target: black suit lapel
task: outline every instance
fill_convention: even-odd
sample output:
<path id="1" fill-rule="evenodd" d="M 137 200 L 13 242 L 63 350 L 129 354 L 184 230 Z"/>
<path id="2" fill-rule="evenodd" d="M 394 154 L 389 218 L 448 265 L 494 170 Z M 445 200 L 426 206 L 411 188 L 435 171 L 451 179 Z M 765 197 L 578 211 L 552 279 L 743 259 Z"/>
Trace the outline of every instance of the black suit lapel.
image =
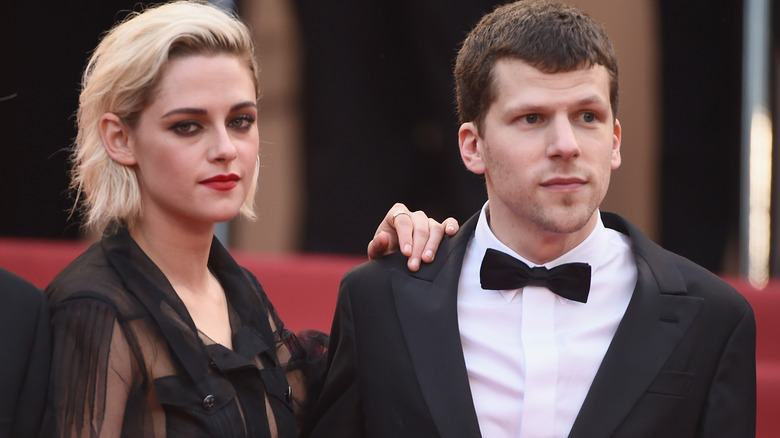
<path id="1" fill-rule="evenodd" d="M 421 269 L 419 274 L 411 275 L 405 270 L 397 270 L 392 273 L 392 287 L 402 329 L 422 392 L 441 436 L 480 437 L 477 418 L 473 405 L 459 333 L 457 315 L 457 286 L 466 246 L 473 233 L 476 223 L 475 217 L 463 225 L 457 236 L 443 244 L 434 263 Z"/>
<path id="2" fill-rule="evenodd" d="M 604 213 L 603 218 L 606 226 L 628 234 L 631 238 L 638 269 L 637 285 L 629 305 L 599 369 L 571 431 L 570 437 L 611 436 L 660 372 L 667 360 L 698 314 L 703 302 L 700 298 L 688 296 L 682 278 L 676 269 L 665 265 L 661 256 L 662 249 L 653 243 L 634 227 L 617 216 Z"/>

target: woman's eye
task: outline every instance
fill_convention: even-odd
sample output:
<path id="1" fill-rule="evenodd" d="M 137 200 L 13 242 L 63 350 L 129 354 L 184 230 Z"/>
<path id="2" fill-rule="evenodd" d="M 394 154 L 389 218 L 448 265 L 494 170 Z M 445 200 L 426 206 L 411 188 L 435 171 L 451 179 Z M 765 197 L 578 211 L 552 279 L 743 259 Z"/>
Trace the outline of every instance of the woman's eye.
<path id="1" fill-rule="evenodd" d="M 191 121 L 183 121 L 175 124 L 170 128 L 178 134 L 189 135 L 196 133 L 200 129 L 200 125 L 195 122 Z"/>
<path id="2" fill-rule="evenodd" d="M 255 122 L 255 118 L 251 116 L 247 115 L 241 115 L 231 120 L 228 124 L 228 126 L 233 128 L 245 130 L 250 128 Z"/>

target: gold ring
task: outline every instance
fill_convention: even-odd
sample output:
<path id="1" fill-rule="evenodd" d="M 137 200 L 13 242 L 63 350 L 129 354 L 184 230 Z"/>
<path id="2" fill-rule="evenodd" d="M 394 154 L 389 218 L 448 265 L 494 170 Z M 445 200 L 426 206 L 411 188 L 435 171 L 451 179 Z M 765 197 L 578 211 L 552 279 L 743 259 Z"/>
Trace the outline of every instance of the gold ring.
<path id="1" fill-rule="evenodd" d="M 411 216 L 409 212 L 404 210 L 397 210 L 392 216 L 392 223 L 394 224 L 396 217 L 403 214 L 409 216 L 411 220 Z"/>

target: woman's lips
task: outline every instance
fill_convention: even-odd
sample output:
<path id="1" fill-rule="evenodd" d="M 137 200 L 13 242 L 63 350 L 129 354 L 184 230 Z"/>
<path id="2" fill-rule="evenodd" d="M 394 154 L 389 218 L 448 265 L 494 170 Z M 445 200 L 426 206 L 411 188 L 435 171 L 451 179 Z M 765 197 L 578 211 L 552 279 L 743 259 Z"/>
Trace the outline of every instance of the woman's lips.
<path id="1" fill-rule="evenodd" d="M 238 182 L 240 179 L 238 175 L 232 174 L 227 175 L 217 175 L 207 179 L 201 181 L 200 183 L 210 188 L 217 190 L 223 191 L 230 190 L 237 186 Z"/>

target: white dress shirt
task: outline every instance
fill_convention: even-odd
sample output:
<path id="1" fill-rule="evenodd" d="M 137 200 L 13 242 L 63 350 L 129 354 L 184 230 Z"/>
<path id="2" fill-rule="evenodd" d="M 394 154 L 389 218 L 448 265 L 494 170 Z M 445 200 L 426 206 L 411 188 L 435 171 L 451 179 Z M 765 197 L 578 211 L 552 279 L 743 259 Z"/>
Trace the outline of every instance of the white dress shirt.
<path id="1" fill-rule="evenodd" d="M 607 349 L 626 310 L 637 280 L 637 270 L 628 237 L 614 230 L 605 228 L 600 217 L 594 230 L 579 246 L 543 266 L 550 268 L 569 262 L 585 262 L 591 265 L 591 286 L 587 304 L 561 298 L 543 286 L 528 286 L 522 289 L 501 291 L 485 290 L 480 287 L 480 268 L 486 249 L 491 248 L 510 254 L 531 266 L 535 266 L 500 242 L 491 231 L 486 220 L 486 203 L 480 215 L 474 236 L 468 245 L 459 281 L 458 298 L 458 321 L 470 386 L 482 436 L 492 438 L 510 437 L 519 438 L 566 437 L 569 433 Z"/>

